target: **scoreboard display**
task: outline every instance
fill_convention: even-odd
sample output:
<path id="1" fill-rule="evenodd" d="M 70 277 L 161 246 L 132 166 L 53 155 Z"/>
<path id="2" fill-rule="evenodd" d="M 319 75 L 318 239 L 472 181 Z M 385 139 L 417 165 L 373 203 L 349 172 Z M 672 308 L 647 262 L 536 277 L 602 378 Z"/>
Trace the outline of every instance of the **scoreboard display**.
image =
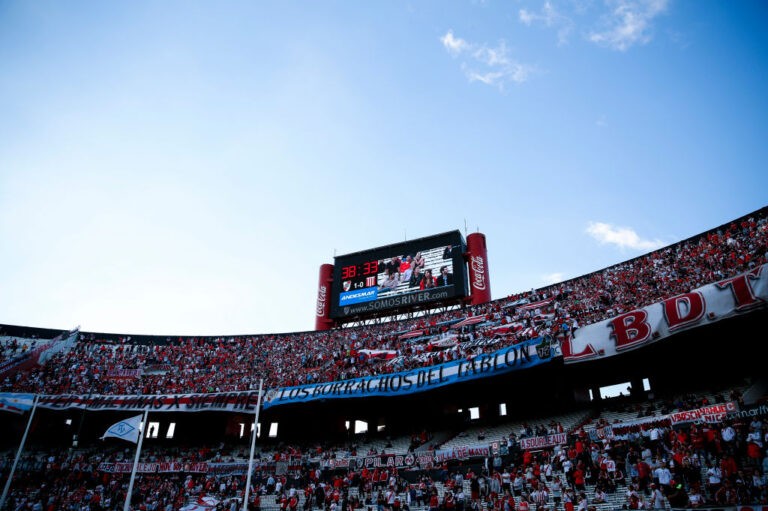
<path id="1" fill-rule="evenodd" d="M 421 307 L 427 304 L 467 296 L 467 278 L 464 257 L 466 244 L 460 232 L 456 230 L 440 234 L 336 257 L 334 263 L 330 318 L 337 319 L 368 316 L 379 312 Z"/>

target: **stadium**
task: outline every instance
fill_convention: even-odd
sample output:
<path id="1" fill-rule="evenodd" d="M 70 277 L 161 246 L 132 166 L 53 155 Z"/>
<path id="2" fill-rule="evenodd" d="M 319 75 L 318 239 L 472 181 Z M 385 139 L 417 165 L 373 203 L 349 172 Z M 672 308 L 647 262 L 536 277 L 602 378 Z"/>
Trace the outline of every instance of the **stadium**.
<path id="1" fill-rule="evenodd" d="M 768 373 L 761 343 L 768 317 L 768 208 L 763 208 L 678 243 L 568 281 L 490 301 L 488 267 L 504 266 L 504 259 L 484 252 L 484 239 L 472 233 L 465 241 L 458 231 L 342 256 L 320 270 L 315 331 L 237 336 L 160 336 L 44 329 L 29 325 L 0 325 L 0 384 L 3 510 L 129 509 L 156 510 L 230 509 L 362 511 L 493 511 L 703 508 L 754 508 L 768 504 Z M 421 257 L 424 270 L 444 275 L 444 289 L 413 279 Z M 146 424 L 129 440 L 115 426 L 143 416 Z"/>

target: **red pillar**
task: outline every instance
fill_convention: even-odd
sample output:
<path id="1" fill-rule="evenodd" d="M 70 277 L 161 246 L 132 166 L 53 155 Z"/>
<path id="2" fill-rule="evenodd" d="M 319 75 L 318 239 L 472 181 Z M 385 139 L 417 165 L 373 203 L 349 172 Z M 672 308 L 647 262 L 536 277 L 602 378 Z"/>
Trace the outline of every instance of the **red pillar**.
<path id="1" fill-rule="evenodd" d="M 333 321 L 330 317 L 331 286 L 333 278 L 333 270 L 334 266 L 331 264 L 323 264 L 320 268 L 319 276 L 318 291 L 316 307 L 316 315 L 315 330 L 319 331 L 330 330 L 333 326 Z"/>
<path id="2" fill-rule="evenodd" d="M 467 260 L 469 268 L 469 275 L 471 304 L 476 305 L 486 303 L 491 301 L 491 296 L 487 254 L 486 237 L 481 233 L 472 233 L 467 236 Z"/>

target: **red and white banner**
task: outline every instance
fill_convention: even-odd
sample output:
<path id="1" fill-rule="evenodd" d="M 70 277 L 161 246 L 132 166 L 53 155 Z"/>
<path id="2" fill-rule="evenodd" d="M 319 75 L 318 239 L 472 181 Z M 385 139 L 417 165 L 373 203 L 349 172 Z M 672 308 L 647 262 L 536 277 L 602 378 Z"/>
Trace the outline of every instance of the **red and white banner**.
<path id="1" fill-rule="evenodd" d="M 38 342 L 34 348 L 26 352 L 20 354 L 7 360 L 0 362 L 0 381 L 11 375 L 24 370 L 28 370 L 33 367 L 42 365 L 55 354 L 65 350 L 69 350 L 77 340 L 79 333 L 77 328 L 69 332 L 63 333 L 51 340 Z"/>
<path id="2" fill-rule="evenodd" d="M 202 496 L 197 499 L 197 502 L 189 504 L 179 509 L 179 511 L 210 511 L 216 509 L 216 507 L 220 502 L 220 500 L 210 496 Z"/>
<path id="3" fill-rule="evenodd" d="M 524 327 L 523 323 L 519 322 L 513 322 L 515 323 L 503 324 L 495 327 L 491 329 L 492 333 L 503 335 L 507 334 L 514 333 L 521 331 Z"/>
<path id="4" fill-rule="evenodd" d="M 552 301 L 552 299 L 548 299 L 544 300 L 515 306 L 515 311 L 522 311 L 533 310 L 543 308 L 549 305 Z"/>
<path id="5" fill-rule="evenodd" d="M 57 395 L 39 395 L 37 407 L 55 410 L 69 409 L 108 410 L 141 410 L 148 409 L 154 412 L 187 412 L 210 411 L 237 412 L 254 412 L 258 403 L 258 391 L 244 391 L 238 392 L 199 394 L 124 395 L 73 395 L 69 394 Z"/>
<path id="6" fill-rule="evenodd" d="M 682 423 L 693 422 L 718 423 L 723 421 L 728 414 L 737 411 L 737 406 L 735 402 L 729 402 L 721 404 L 717 404 L 692 410 L 671 413 L 669 417 L 673 425 Z"/>
<path id="7" fill-rule="evenodd" d="M 568 439 L 567 433 L 559 433 L 543 436 L 524 438 L 520 439 L 519 443 L 522 450 L 526 450 L 541 449 L 567 443 Z"/>
<path id="8" fill-rule="evenodd" d="M 490 447 L 482 445 L 473 445 L 422 453 L 390 454 L 360 457 L 338 456 L 332 459 L 320 461 L 321 465 L 330 469 L 349 468 L 354 460 L 356 467 L 377 468 L 408 468 L 416 466 L 425 467 L 451 460 L 464 460 L 481 457 L 488 457 L 490 453 Z"/>
<path id="9" fill-rule="evenodd" d="M 707 325 L 731 317 L 765 307 L 768 302 L 768 264 L 734 277 L 701 287 L 693 291 L 578 329 L 572 337 L 564 340 L 562 346 L 564 363 L 573 363 L 600 359 L 643 347 L 666 338 L 678 332 Z"/>
<path id="10" fill-rule="evenodd" d="M 441 449 L 434 452 L 434 462 L 439 463 L 451 460 L 464 460 L 477 457 L 489 457 L 491 453 L 490 450 L 490 446 L 477 445 L 475 446 L 467 446 L 457 447 L 450 449 Z"/>
<path id="11" fill-rule="evenodd" d="M 456 346 L 459 342 L 457 335 L 450 335 L 429 342 L 428 346 L 435 348 L 441 349 Z"/>
<path id="12" fill-rule="evenodd" d="M 208 463 L 202 462 L 191 463 L 187 462 L 148 462 L 144 463 L 138 463 L 137 468 L 137 473 L 171 473 L 175 472 L 206 473 L 209 471 Z M 98 470 L 107 473 L 132 473 L 133 462 L 105 462 L 98 465 Z"/>
<path id="13" fill-rule="evenodd" d="M 599 441 L 605 439 L 614 439 L 613 425 L 607 425 L 605 426 L 599 427 L 589 431 L 590 439 L 594 441 Z"/>
<path id="14" fill-rule="evenodd" d="M 107 372 L 106 375 L 107 378 L 118 379 L 128 379 L 137 378 L 142 375 L 142 369 L 114 369 Z"/>
<path id="15" fill-rule="evenodd" d="M 486 317 L 483 315 L 481 316 L 474 316 L 466 318 L 454 324 L 453 324 L 451 328 L 456 329 L 486 321 Z"/>

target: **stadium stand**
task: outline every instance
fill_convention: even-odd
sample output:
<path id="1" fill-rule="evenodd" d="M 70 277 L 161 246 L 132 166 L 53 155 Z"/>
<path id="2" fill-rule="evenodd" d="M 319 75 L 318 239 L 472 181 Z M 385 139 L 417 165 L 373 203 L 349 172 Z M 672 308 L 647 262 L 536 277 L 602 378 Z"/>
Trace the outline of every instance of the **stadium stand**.
<path id="1" fill-rule="evenodd" d="M 713 390 L 703 385 L 723 383 L 699 367 L 700 377 L 687 382 L 677 381 L 678 393 L 654 397 L 640 392 L 594 404 L 553 401 L 552 407 L 542 407 L 552 389 L 543 386 L 540 408 L 521 400 L 520 409 L 506 420 L 476 424 L 468 421 L 443 425 L 418 414 L 410 401 L 386 409 L 412 428 L 329 439 L 313 436 L 308 417 L 305 444 L 285 444 L 262 437 L 249 509 L 292 511 L 303 509 L 393 511 L 404 509 L 439 511 L 603 510 L 767 504 L 768 434 L 764 380 L 747 373 Z M 252 391 L 263 378 L 267 389 L 385 374 L 474 357 L 539 337 L 555 344 L 582 327 L 755 268 L 768 262 L 768 207 L 693 238 L 585 276 L 491 302 L 404 320 L 329 331 L 237 336 L 164 338 L 82 332 L 72 349 L 63 350 L 41 364 L 21 364 L 21 358 L 60 333 L 4 324 L 0 329 L 1 393 L 132 395 Z M 126 467 L 133 451 L 118 444 L 65 445 L 60 438 L 39 438 L 22 459 L 3 510 L 121 509 L 127 490 Z M 141 459 L 155 471 L 141 474 L 133 497 L 134 510 L 240 509 L 244 492 L 249 418 L 240 417 L 240 436 L 215 435 L 215 445 L 150 444 Z M 379 463 L 390 455 L 423 457 L 432 461 L 399 469 Z M 729 408 L 712 422 L 680 419 L 716 405 Z M 0 458 L 0 481 L 6 482 L 12 461 L 14 441 L 7 435 L 5 455 Z M 522 450 L 527 439 L 546 437 L 564 434 L 567 442 Z M 469 387 L 455 396 L 503 393 L 500 389 Z M 450 390 L 427 399 L 451 404 Z M 18 433 L 19 425 L 8 420 L 4 431 Z M 481 454 L 464 458 L 455 454 L 474 449 Z M 631 359 L 646 364 L 656 352 Z M 438 267 L 437 255 L 429 254 L 428 265 Z M 319 413 L 323 405 L 294 413 Z M 41 420 L 60 420 L 53 411 Z M 345 408 L 327 408 L 328 416 Z M 336 422 L 352 415 L 344 410 Z"/>

